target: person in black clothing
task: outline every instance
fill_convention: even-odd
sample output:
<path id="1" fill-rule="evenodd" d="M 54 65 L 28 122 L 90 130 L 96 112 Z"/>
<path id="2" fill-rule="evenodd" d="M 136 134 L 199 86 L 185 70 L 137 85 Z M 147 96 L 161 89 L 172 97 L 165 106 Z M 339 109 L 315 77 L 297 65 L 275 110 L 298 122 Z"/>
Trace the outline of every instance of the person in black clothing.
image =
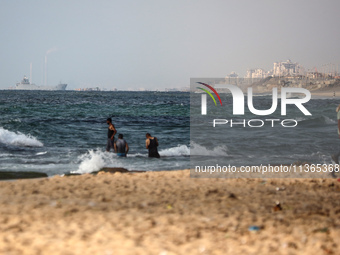
<path id="1" fill-rule="evenodd" d="M 108 138 L 107 142 L 106 151 L 109 152 L 111 148 L 114 150 L 114 137 L 117 132 L 113 124 L 112 123 L 112 119 L 110 118 L 107 119 L 107 124 L 109 125 L 108 130 Z"/>
<path id="2" fill-rule="evenodd" d="M 146 135 L 146 150 L 147 148 L 149 152 L 148 155 L 149 157 L 153 157 L 160 158 L 160 156 L 157 149 L 158 145 L 158 141 L 156 137 L 152 137 L 148 132 Z"/>

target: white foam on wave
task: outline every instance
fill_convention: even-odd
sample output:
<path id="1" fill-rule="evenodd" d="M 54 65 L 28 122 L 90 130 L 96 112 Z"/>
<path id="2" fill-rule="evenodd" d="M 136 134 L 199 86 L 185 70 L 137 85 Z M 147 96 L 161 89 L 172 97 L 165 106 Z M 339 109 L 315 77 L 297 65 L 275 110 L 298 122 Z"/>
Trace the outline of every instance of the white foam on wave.
<path id="1" fill-rule="evenodd" d="M 294 119 L 299 122 L 307 120 L 307 118 L 302 117 L 298 117 Z"/>
<path id="2" fill-rule="evenodd" d="M 168 157 L 185 156 L 190 156 L 190 147 L 189 147 L 185 145 L 178 145 L 177 147 L 173 147 L 165 149 L 159 150 L 159 152 L 160 156 L 164 157 Z M 147 149 L 146 152 L 143 154 L 141 153 L 131 154 L 129 152 L 128 157 L 148 157 Z"/>
<path id="3" fill-rule="evenodd" d="M 117 157 L 115 153 L 109 152 L 104 151 L 100 149 L 95 150 L 90 150 L 86 153 L 78 157 L 79 165 L 77 170 L 70 172 L 73 173 L 83 174 L 98 171 L 104 167 L 123 167 L 128 169 L 132 168 L 133 169 L 137 167 L 140 161 L 137 159 L 139 157 L 144 158 L 148 157 L 147 151 L 145 154 L 139 153 L 132 154 L 128 154 L 127 158 L 121 158 Z M 179 146 L 161 150 L 160 149 L 159 154 L 163 157 L 190 156 L 190 148 L 185 145 L 177 145 Z M 134 158 L 134 161 L 129 161 L 129 158 Z M 122 161 L 122 159 L 126 159 Z"/>
<path id="4" fill-rule="evenodd" d="M 173 147 L 168 149 L 164 149 L 159 151 L 160 156 L 165 156 L 169 157 L 174 156 L 190 156 L 190 148 L 185 145 L 178 145 L 177 147 Z"/>
<path id="5" fill-rule="evenodd" d="M 335 124 L 336 122 L 336 121 L 326 116 L 323 116 L 323 117 L 325 120 L 326 124 Z"/>
<path id="6" fill-rule="evenodd" d="M 71 171 L 71 173 L 77 173 L 82 174 L 89 173 L 100 170 L 102 168 L 107 165 L 112 161 L 113 153 L 110 153 L 99 150 L 89 150 L 88 152 L 80 156 L 79 156 L 78 160 L 80 161 L 80 165 L 76 171 Z"/>
<path id="7" fill-rule="evenodd" d="M 43 143 L 38 140 L 34 137 L 30 135 L 26 135 L 19 132 L 13 132 L 0 127 L 0 143 L 7 145 L 15 146 L 34 147 L 44 147 Z"/>
<path id="8" fill-rule="evenodd" d="M 47 154 L 47 151 L 43 152 L 39 152 L 35 154 L 37 155 L 43 155 Z"/>
<path id="9" fill-rule="evenodd" d="M 220 145 L 215 147 L 211 149 L 207 149 L 207 148 L 192 141 L 191 142 L 191 155 L 200 156 L 228 156 L 228 152 L 227 154 L 228 149 L 226 145 Z"/>

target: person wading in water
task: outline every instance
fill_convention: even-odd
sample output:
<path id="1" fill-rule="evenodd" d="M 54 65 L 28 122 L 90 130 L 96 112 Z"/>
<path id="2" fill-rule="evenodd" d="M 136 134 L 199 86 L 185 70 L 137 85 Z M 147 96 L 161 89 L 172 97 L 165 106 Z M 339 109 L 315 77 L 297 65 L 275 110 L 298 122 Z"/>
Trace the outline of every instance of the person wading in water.
<path id="1" fill-rule="evenodd" d="M 156 137 L 152 137 L 148 132 L 146 135 L 146 149 L 148 149 L 148 155 L 149 157 L 153 157 L 160 158 L 160 156 L 158 152 L 157 148 L 159 144 L 157 139 Z"/>
<path id="2" fill-rule="evenodd" d="M 109 152 L 111 148 L 114 150 L 114 137 L 117 132 L 113 124 L 112 123 L 112 119 L 110 118 L 107 119 L 107 124 L 109 125 L 108 130 L 108 136 L 106 148 L 106 151 Z"/>
<path id="3" fill-rule="evenodd" d="M 118 137 L 117 141 L 114 143 L 115 151 L 117 154 L 117 156 L 124 157 L 126 157 L 129 150 L 129 148 L 128 144 L 124 138 L 123 139 L 123 134 L 119 134 Z"/>

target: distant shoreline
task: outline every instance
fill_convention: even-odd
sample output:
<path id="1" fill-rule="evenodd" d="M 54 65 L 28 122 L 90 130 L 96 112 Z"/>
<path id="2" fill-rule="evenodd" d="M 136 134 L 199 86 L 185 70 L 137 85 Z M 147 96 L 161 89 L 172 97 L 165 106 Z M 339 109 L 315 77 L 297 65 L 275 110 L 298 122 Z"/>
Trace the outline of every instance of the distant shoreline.
<path id="1" fill-rule="evenodd" d="M 340 98 L 340 89 L 330 90 L 332 89 L 328 89 L 323 91 L 319 90 L 315 91 L 311 91 L 312 97 L 313 98 L 315 99 L 320 98 Z"/>

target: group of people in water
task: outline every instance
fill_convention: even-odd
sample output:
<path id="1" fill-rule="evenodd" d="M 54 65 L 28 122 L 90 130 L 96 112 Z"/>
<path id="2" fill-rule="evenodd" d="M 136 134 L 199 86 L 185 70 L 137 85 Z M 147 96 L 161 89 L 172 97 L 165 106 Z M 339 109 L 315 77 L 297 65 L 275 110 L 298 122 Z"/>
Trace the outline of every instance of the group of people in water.
<path id="1" fill-rule="evenodd" d="M 112 148 L 117 154 L 117 156 L 124 157 L 126 157 L 128 153 L 129 149 L 128 143 L 126 141 L 123 137 L 123 134 L 118 134 L 118 140 L 117 138 L 116 142 L 114 138 L 117 131 L 112 123 L 112 119 L 108 117 L 107 121 L 108 127 L 108 138 L 106 147 L 106 151 L 109 152 Z M 146 139 L 145 141 L 146 149 L 148 149 L 148 156 L 151 157 L 160 158 L 157 147 L 159 146 L 158 141 L 156 137 L 151 137 L 150 133 L 146 133 Z"/>

